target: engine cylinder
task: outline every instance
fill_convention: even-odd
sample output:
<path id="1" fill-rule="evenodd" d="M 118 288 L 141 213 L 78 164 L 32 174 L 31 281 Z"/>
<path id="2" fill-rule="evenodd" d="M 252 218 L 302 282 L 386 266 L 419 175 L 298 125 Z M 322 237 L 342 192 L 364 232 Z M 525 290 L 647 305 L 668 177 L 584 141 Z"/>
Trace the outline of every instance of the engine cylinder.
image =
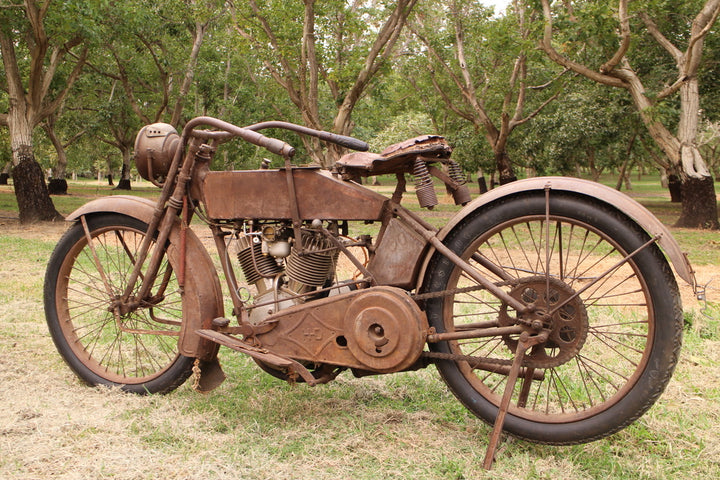
<path id="1" fill-rule="evenodd" d="M 290 285 L 290 288 L 297 291 L 301 291 L 303 286 L 316 287 L 321 287 L 329 277 L 333 267 L 336 262 L 339 253 L 329 240 L 321 237 L 316 237 L 310 234 L 307 234 L 302 236 L 304 254 L 300 255 L 295 248 L 286 259 L 286 273 L 291 282 L 302 284 L 302 286 L 298 286 Z"/>
<path id="2" fill-rule="evenodd" d="M 264 278 L 273 277 L 282 272 L 282 267 L 278 265 L 274 258 L 268 255 L 262 253 L 262 247 L 261 242 L 258 236 L 244 235 L 238 238 L 238 252 L 237 256 L 246 280 L 249 284 L 256 284 Z"/>

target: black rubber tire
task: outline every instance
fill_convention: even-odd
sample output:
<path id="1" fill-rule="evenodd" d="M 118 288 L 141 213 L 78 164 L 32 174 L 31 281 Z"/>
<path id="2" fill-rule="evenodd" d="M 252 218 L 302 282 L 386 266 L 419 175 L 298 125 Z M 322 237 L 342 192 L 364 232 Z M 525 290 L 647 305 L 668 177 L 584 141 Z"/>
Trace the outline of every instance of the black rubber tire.
<path id="1" fill-rule="evenodd" d="M 98 271 L 95 257 L 88 245 L 83 225 L 79 221 L 64 234 L 51 255 L 45 277 L 44 296 L 46 319 L 50 333 L 58 351 L 75 374 L 89 385 L 104 385 L 139 394 L 167 393 L 182 385 L 192 372 L 194 359 L 178 354 L 178 341 L 182 309 L 182 300 L 171 264 L 166 254 L 152 293 L 157 293 L 159 279 L 168 278 L 168 288 L 163 291 L 163 299 L 149 308 L 141 308 L 120 317 L 120 323 L 136 331 L 118 329 L 118 320 L 112 311 L 110 296 L 105 285 L 107 280 L 114 296 L 119 296 L 125 287 L 125 282 L 132 268 L 132 257 L 145 235 L 147 224 L 128 216 L 117 214 L 99 214 L 87 217 L 87 226 L 93 240 L 93 246 L 103 266 L 105 281 Z M 171 332 L 170 336 L 154 333 L 159 331 Z M 163 315 L 162 322 L 157 322 L 156 314 Z"/>
<path id="2" fill-rule="evenodd" d="M 576 303 L 578 332 L 584 330 L 586 337 L 576 345 L 579 350 L 561 354 L 557 343 L 539 349 L 536 359 L 526 359 L 525 365 L 545 372 L 545 378 L 529 384 L 531 392 L 537 386 L 535 404 L 517 405 L 522 378 L 518 380 L 504 426 L 505 431 L 517 437 L 540 443 L 555 444 L 583 443 L 607 436 L 627 426 L 650 408 L 666 387 L 679 357 L 682 333 L 682 310 L 679 292 L 672 271 L 655 243 L 637 253 L 616 273 L 600 282 L 593 294 L 588 291 L 581 294 L 583 305 Z M 591 263 L 580 265 L 580 254 L 574 272 L 570 270 L 571 246 L 561 250 L 559 244 L 576 242 L 572 235 L 590 232 L 588 238 L 601 239 L 604 250 L 621 259 L 647 242 L 650 238 L 634 222 L 610 207 L 591 198 L 556 192 L 550 192 L 549 211 L 550 236 L 539 234 L 526 257 L 535 249 L 539 261 L 524 260 L 521 254 L 537 228 L 541 230 L 547 216 L 544 192 L 535 192 L 498 200 L 461 222 L 446 238 L 445 243 L 451 250 L 472 263 L 471 254 L 478 250 L 503 268 L 514 278 L 533 286 L 542 296 L 544 280 L 537 280 L 547 259 L 562 272 L 563 261 L 556 262 L 554 255 L 567 256 L 566 271 L 552 280 L 554 290 L 566 290 L 565 297 L 570 296 L 601 271 L 607 271 L 606 260 L 590 268 Z M 473 369 L 465 361 L 439 360 L 436 367 L 451 391 L 474 414 L 491 424 L 495 421 L 506 376 Z M 506 307 L 485 291 L 457 294 L 426 300 L 426 310 L 430 325 L 440 333 L 454 330 L 455 323 L 497 319 L 511 319 Z M 507 336 L 481 340 L 446 341 L 429 344 L 431 351 L 501 358 L 507 363 L 512 359 L 516 340 Z M 469 281 L 446 257 L 436 253 L 430 263 L 423 290 L 429 292 L 456 288 L 459 282 L 468 285 Z M 498 278 L 475 262 L 478 269 L 491 278 Z M 550 238 L 551 249 L 544 250 L 545 238 Z M 626 378 L 619 375 L 620 369 L 628 369 Z M 590 261 L 595 252 L 588 252 L 586 258 Z M 627 290 L 622 286 L 625 279 L 629 282 Z M 509 292 L 513 285 L 502 287 Z M 460 319 L 472 315 L 472 320 Z"/>

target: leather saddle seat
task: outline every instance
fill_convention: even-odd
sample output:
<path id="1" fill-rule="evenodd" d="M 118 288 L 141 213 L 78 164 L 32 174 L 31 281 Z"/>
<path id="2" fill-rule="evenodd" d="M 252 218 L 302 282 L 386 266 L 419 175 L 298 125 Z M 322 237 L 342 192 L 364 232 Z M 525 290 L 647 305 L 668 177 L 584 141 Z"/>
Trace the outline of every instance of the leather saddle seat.
<path id="1" fill-rule="evenodd" d="M 435 135 L 422 135 L 390 146 L 383 150 L 380 154 L 368 152 L 355 152 L 342 156 L 336 163 L 337 170 L 345 177 L 352 178 L 372 176 L 387 174 L 412 172 L 416 158 L 421 157 L 428 162 L 449 158 L 451 153 L 452 149 L 443 137 Z"/>

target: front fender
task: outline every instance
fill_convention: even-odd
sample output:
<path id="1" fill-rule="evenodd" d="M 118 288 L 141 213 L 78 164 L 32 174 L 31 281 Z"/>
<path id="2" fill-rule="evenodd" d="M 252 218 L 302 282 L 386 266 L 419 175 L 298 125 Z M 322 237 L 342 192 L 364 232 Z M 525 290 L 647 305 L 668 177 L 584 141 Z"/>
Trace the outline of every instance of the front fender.
<path id="1" fill-rule="evenodd" d="M 639 203 L 621 192 L 596 182 L 576 178 L 560 177 L 535 177 L 514 182 L 498 187 L 479 197 L 467 205 L 459 212 L 438 232 L 437 237 L 443 241 L 449 233 L 467 217 L 477 210 L 501 198 L 524 192 L 537 191 L 543 191 L 547 188 L 554 190 L 569 192 L 582 196 L 590 197 L 603 202 L 622 213 L 634 221 L 652 237 L 659 236 L 658 243 L 669 258 L 678 276 L 690 284 L 695 285 L 693 272 L 687 257 L 682 251 L 670 232 L 652 213 Z M 436 250 L 430 248 L 417 282 L 422 282 L 429 260 Z"/>
<path id="2" fill-rule="evenodd" d="M 210 362 L 214 360 L 218 350 L 218 345 L 203 339 L 194 333 L 199 329 L 209 328 L 213 319 L 224 316 L 223 309 L 222 292 L 216 270 L 209 254 L 197 236 L 191 229 L 186 229 L 186 241 L 185 284 L 183 294 L 183 317 L 179 342 L 179 350 L 181 354 Z M 119 213 L 150 224 L 157 202 L 145 198 L 123 195 L 116 195 L 93 200 L 74 211 L 65 220 L 76 221 L 82 217 L 106 213 Z M 177 218 L 169 237 L 168 255 L 175 261 L 179 259 L 180 251 L 180 220 Z"/>

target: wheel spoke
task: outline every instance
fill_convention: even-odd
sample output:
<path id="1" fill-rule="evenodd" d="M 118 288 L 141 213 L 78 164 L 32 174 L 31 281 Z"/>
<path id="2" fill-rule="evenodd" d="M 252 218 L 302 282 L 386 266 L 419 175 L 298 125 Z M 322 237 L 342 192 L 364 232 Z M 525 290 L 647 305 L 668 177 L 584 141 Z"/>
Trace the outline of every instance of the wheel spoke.
<path id="1" fill-rule="evenodd" d="M 172 268 L 166 257 L 157 276 L 160 283 L 152 303 L 120 316 L 111 311 L 113 303 L 125 289 L 145 235 L 143 231 L 131 227 L 111 226 L 92 231 L 88 228 L 71 249 L 69 260 L 64 262 L 58 277 L 64 292 L 59 301 L 60 328 L 74 353 L 95 374 L 121 385 L 145 382 L 163 373 L 178 357 L 177 342 L 182 318 L 182 300 Z"/>

